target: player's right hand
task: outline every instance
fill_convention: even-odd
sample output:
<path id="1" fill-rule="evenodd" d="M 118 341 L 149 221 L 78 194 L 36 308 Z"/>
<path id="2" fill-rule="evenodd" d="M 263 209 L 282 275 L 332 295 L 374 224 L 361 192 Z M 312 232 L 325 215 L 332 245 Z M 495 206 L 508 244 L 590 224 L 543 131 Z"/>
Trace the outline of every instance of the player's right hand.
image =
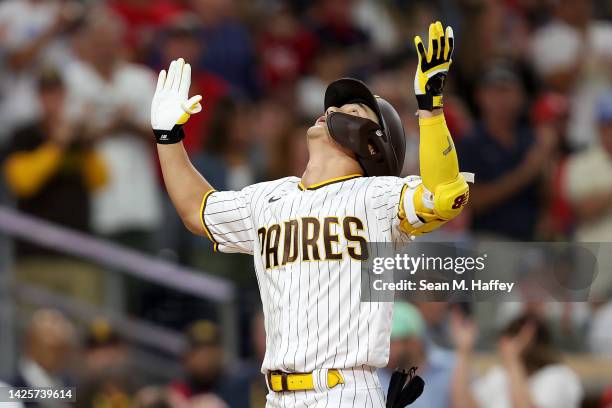
<path id="1" fill-rule="evenodd" d="M 202 108 L 200 104 L 202 97 L 201 95 L 194 96 L 188 99 L 189 89 L 191 81 L 191 67 L 181 58 L 171 62 L 168 72 L 164 70 L 160 72 L 154 97 L 153 98 L 151 109 L 151 124 L 158 144 L 170 144 L 177 143 L 185 137 L 181 126 L 189 119 L 190 115 L 200 112 Z"/>

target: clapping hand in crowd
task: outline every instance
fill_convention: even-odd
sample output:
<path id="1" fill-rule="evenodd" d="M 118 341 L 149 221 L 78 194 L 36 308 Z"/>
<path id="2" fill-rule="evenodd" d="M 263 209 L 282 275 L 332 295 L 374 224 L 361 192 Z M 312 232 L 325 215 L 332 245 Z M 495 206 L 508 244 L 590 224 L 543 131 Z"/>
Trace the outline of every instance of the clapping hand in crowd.
<path id="1" fill-rule="evenodd" d="M 505 335 L 500 338 L 498 342 L 498 347 L 499 355 L 503 364 L 511 364 L 520 361 L 520 358 L 523 353 L 528 347 L 534 339 L 536 328 L 532 322 L 526 322 L 516 335 Z"/>
<path id="2" fill-rule="evenodd" d="M 478 334 L 478 330 L 475 322 L 463 315 L 461 311 L 454 309 L 450 315 L 450 325 L 453 344 L 459 353 L 470 353 L 474 348 Z"/>

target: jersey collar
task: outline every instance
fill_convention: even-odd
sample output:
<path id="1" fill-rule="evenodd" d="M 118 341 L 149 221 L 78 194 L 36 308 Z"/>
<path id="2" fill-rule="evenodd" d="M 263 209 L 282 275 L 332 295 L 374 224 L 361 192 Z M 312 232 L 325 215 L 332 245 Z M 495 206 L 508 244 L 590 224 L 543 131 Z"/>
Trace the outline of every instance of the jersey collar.
<path id="1" fill-rule="evenodd" d="M 351 174 L 349 175 L 343 176 L 326 180 L 318 183 L 313 184 L 307 187 L 306 188 L 300 180 L 298 187 L 301 191 L 308 190 L 314 190 L 335 183 L 340 182 L 364 176 L 361 174 Z"/>

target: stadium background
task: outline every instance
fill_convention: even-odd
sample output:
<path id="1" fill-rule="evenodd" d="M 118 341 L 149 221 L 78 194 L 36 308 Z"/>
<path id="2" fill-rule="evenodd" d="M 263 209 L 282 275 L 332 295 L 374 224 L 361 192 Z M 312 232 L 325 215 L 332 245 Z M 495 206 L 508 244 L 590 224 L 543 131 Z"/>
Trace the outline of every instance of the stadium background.
<path id="1" fill-rule="evenodd" d="M 186 145 L 194 164 L 218 190 L 237 189 L 258 181 L 301 174 L 307 161 L 305 130 L 322 112 L 322 95 L 327 83 L 344 75 L 362 78 L 400 110 L 409 140 L 405 174 L 418 173 L 418 137 L 413 81 L 416 59 L 411 39 L 438 19 L 454 28 L 457 48 L 446 88 L 445 116 L 458 147 L 462 170 L 475 172 L 484 186 L 473 186 L 470 209 L 427 240 L 467 241 L 471 239 L 610 242 L 612 233 L 612 2 L 604 0 L 319 0 L 107 0 L 3 0 L 0 9 L 0 380 L 17 385 L 33 366 L 44 367 L 40 382 L 77 385 L 81 406 L 110 407 L 137 406 L 210 407 L 225 406 L 261 406 L 266 389 L 258 370 L 265 346 L 256 281 L 249 256 L 213 255 L 211 244 L 184 229 L 163 190 L 148 117 L 156 72 L 179 56 L 193 64 L 192 94 L 202 93 L 204 110 L 188 122 Z M 480 330 L 474 362 L 475 375 L 495 362 L 497 333 L 504 325 L 527 310 L 551 330 L 554 344 L 581 379 L 585 392 L 584 407 L 612 407 L 612 301 L 566 304 L 536 303 L 489 306 L 460 304 Z M 424 325 L 399 321 L 402 344 L 418 349 L 426 339 L 446 348 L 451 366 L 457 334 L 448 322 L 453 306 L 442 303 L 416 304 Z M 602 299 L 610 299 L 612 272 L 604 259 L 595 288 Z M 194 384 L 211 392 L 187 401 Z M 441 393 L 448 392 L 451 374 L 437 384 Z"/>

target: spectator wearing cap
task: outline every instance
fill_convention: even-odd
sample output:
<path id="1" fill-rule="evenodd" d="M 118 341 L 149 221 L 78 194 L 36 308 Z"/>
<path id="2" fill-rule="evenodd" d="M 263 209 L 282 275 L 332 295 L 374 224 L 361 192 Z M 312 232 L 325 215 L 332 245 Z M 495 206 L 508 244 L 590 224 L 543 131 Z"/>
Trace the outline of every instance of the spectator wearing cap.
<path id="1" fill-rule="evenodd" d="M 126 408 L 131 406 L 131 395 L 136 389 L 135 379 L 132 374 L 131 360 L 128 346 L 118 333 L 114 330 L 110 322 L 104 318 L 96 318 L 91 323 L 85 336 L 81 382 L 78 386 L 79 394 L 76 406 L 85 408 L 94 407 L 101 407 Z"/>
<path id="2" fill-rule="evenodd" d="M 41 72 L 38 81 L 38 97 L 42 112 L 40 119 L 31 122 L 15 130 L 5 152 L 6 158 L 2 164 L 3 176 L 19 210 L 45 221 L 75 230 L 85 232 L 90 232 L 93 195 L 107 184 L 108 177 L 107 164 L 95 148 L 95 144 L 87 130 L 85 117 L 69 117 L 67 97 L 63 79 L 57 70 L 48 68 Z M 19 281 L 32 283 L 83 299 L 88 302 L 97 302 L 102 295 L 99 289 L 102 275 L 97 267 L 70 256 L 24 241 L 17 240 L 15 247 L 17 261 L 15 275 Z"/>
<path id="3" fill-rule="evenodd" d="M 60 73 L 54 69 L 44 69 L 38 78 L 38 99 L 43 112 L 41 118 L 25 125 L 17 130 L 12 137 L 7 150 L 7 156 L 3 168 L 4 176 L 8 186 L 16 198 L 19 210 L 51 222 L 80 231 L 90 231 L 91 192 L 104 186 L 107 181 L 106 165 L 101 157 L 96 153 L 84 127 L 83 119 L 70 119 L 67 115 L 66 90 Z M 46 254 L 50 252 L 20 241 L 16 247 L 19 257 Z"/>
<path id="4" fill-rule="evenodd" d="M 587 150 L 576 154 L 569 159 L 567 166 L 565 185 L 565 190 L 576 217 L 576 224 L 575 237 L 578 242 L 610 242 L 612 235 L 612 91 L 608 90 L 599 100 L 597 104 L 596 121 L 598 125 L 598 141 Z M 598 295 L 607 296 L 612 288 L 612 279 L 609 273 L 612 267 L 612 254 L 604 250 L 598 255 L 598 266 L 601 270 L 591 288 L 598 291 Z"/>
<path id="5" fill-rule="evenodd" d="M 423 378 L 426 384 L 423 394 L 410 407 L 437 408 L 445 408 L 450 406 L 450 391 L 451 377 L 454 366 L 454 354 L 435 345 L 426 338 L 426 325 L 418 309 L 410 303 L 402 302 L 395 302 L 393 309 L 389 361 L 387 367 L 378 371 L 382 389 L 387 391 L 392 372 L 396 369 L 408 369 L 412 367 L 418 367 L 417 374 Z"/>
<path id="6" fill-rule="evenodd" d="M 542 204 L 541 197 L 543 176 L 549 165 L 550 154 L 555 148 L 556 139 L 545 133 L 534 136 L 530 129 L 520 123 L 519 119 L 525 103 L 522 87 L 516 74 L 508 67 L 499 65 L 491 68 L 485 73 L 476 95 L 481 113 L 480 120 L 470 135 L 461 140 L 457 147 L 460 152 L 461 167 L 464 171 L 475 172 L 477 180 L 470 192 L 470 208 L 472 212 L 471 229 L 482 237 L 486 236 L 490 239 L 515 240 L 530 240 L 534 238 Z"/>
<path id="7" fill-rule="evenodd" d="M 183 364 L 185 375 L 184 379 L 173 382 L 170 386 L 170 399 L 193 402 L 198 400 L 215 401 L 210 407 L 225 407 L 229 405 L 227 398 L 231 398 L 233 394 L 237 394 L 236 389 L 232 389 L 231 381 L 223 376 L 223 350 L 218 326 L 211 321 L 204 320 L 196 322 L 189 326 L 186 333 L 187 341 L 187 349 L 183 356 Z"/>
<path id="8" fill-rule="evenodd" d="M 265 408 L 267 399 L 268 389 L 265 378 L 261 373 L 261 367 L 265 353 L 265 328 L 263 312 L 258 310 L 253 317 L 251 322 L 250 337 L 253 354 L 253 359 L 242 362 L 234 366 L 229 377 L 226 372 L 222 378 L 218 393 L 229 406 L 233 408 L 241 408 L 245 407 L 256 408 Z"/>

